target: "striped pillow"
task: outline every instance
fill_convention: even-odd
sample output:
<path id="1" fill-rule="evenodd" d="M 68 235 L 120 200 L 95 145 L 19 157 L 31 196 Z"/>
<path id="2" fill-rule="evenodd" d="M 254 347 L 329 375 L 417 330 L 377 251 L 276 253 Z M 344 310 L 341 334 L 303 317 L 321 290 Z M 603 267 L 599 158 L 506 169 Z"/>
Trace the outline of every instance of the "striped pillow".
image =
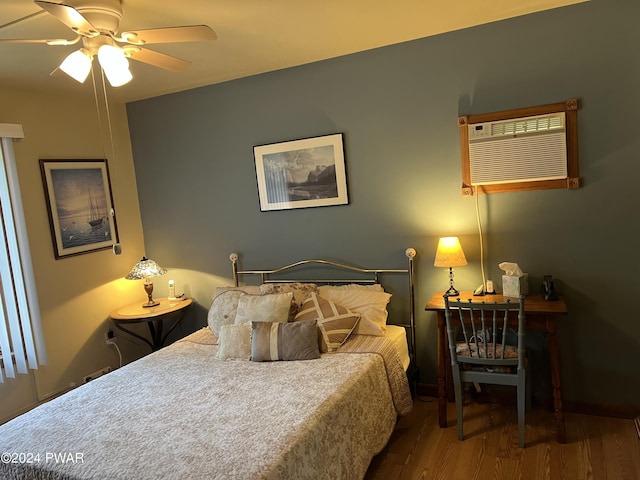
<path id="1" fill-rule="evenodd" d="M 275 322 L 252 322 L 251 347 L 251 361 L 303 360 L 318 359 L 320 355 L 318 344 L 317 321 L 308 321 L 291 323 Z"/>
<path id="2" fill-rule="evenodd" d="M 323 286 L 318 289 L 321 297 L 343 306 L 349 309 L 353 312 L 359 313 L 361 317 L 354 333 L 364 335 L 384 336 L 386 331 L 386 323 L 388 316 L 387 306 L 392 295 L 377 288 L 370 285 L 362 286 L 356 285 L 352 285 L 347 288 L 344 286 Z"/>
<path id="3" fill-rule="evenodd" d="M 319 328 L 319 341 L 320 351 L 324 353 L 336 351 L 347 339 L 355 329 L 360 318 L 360 314 L 352 311 L 345 307 L 336 304 L 322 297 L 315 293 L 311 293 L 300 309 L 294 320 L 296 322 L 301 321 L 316 320 Z"/>

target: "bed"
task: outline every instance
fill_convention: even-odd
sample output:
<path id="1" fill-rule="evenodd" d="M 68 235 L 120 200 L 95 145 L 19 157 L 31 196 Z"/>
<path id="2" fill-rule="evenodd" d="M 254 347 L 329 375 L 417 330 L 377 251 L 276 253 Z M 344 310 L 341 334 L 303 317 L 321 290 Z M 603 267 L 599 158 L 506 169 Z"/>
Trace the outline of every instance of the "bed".
<path id="1" fill-rule="evenodd" d="M 385 447 L 399 416 L 411 412 L 412 401 L 407 374 L 414 362 L 413 265 L 414 249 L 406 250 L 409 266 L 405 269 L 365 269 L 323 260 L 306 260 L 273 270 L 239 270 L 237 254 L 231 256 L 235 284 L 216 291 L 209 311 L 208 326 L 164 348 L 44 404 L 0 426 L 0 479 L 155 479 L 162 478 L 221 479 L 356 479 L 364 477 L 371 459 Z M 379 276 L 405 275 L 410 309 L 406 321 L 382 325 L 382 335 L 364 334 L 357 329 L 375 328 L 363 320 L 375 318 L 327 299 L 333 296 L 347 302 L 355 298 L 384 297 Z M 312 265 L 370 276 L 369 280 L 344 278 L 318 281 L 276 280 L 272 277 Z M 258 285 L 247 285 L 239 279 L 256 275 L 261 279 Z M 277 311 L 287 319 L 275 321 L 264 313 Z M 354 315 L 359 319 L 347 329 L 342 321 Z M 362 304 L 363 312 L 372 305 Z"/>

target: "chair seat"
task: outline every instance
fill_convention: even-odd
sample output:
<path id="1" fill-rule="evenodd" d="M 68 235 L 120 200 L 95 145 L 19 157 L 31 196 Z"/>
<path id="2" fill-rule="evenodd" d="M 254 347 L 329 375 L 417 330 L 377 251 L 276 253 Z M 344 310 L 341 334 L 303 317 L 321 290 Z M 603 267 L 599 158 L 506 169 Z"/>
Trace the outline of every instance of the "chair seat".
<path id="1" fill-rule="evenodd" d="M 456 353 L 461 356 L 481 358 L 494 358 L 494 352 L 495 350 L 495 358 L 516 359 L 518 358 L 518 353 L 517 346 L 513 345 L 505 345 L 504 352 L 504 357 L 502 357 L 502 352 L 503 348 L 502 344 L 497 344 L 494 349 L 494 344 L 490 343 L 486 344 L 482 343 L 478 343 L 480 351 L 478 355 L 478 348 L 475 342 L 470 342 L 471 351 L 471 355 L 469 355 L 469 349 L 466 342 L 458 342 L 456 345 Z"/>
<path id="2" fill-rule="evenodd" d="M 507 366 L 485 365 L 478 365 L 468 364 L 464 363 L 466 364 L 461 364 L 461 369 L 465 371 L 473 370 L 480 371 L 502 373 L 513 374 L 517 372 L 517 366 Z"/>

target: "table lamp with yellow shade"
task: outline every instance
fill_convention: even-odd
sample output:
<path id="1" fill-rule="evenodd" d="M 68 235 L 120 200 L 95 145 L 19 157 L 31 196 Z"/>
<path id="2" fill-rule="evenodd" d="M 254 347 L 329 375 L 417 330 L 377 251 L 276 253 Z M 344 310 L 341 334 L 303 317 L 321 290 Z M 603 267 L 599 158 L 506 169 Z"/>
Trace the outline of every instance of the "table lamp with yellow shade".
<path id="1" fill-rule="evenodd" d="M 444 237 L 439 239 L 438 245 L 434 262 L 434 266 L 439 267 L 449 267 L 449 289 L 444 293 L 449 296 L 459 296 L 459 291 L 455 289 L 454 284 L 453 267 L 462 266 L 467 265 L 467 261 L 459 240 L 458 237 Z"/>

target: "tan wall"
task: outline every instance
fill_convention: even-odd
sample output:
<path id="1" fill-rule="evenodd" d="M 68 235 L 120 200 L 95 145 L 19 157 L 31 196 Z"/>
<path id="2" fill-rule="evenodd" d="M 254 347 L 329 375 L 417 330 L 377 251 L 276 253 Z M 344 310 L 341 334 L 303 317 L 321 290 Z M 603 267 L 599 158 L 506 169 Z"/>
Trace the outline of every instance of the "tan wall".
<path id="1" fill-rule="evenodd" d="M 116 349 L 105 345 L 104 334 L 111 326 L 107 316 L 111 310 L 143 298 L 143 292 L 139 282 L 127 281 L 122 278 L 145 252 L 125 105 L 109 104 L 113 131 L 114 156 L 111 152 L 111 141 L 105 117 L 99 122 L 95 101 L 90 91 L 83 85 L 76 96 L 68 97 L 5 89 L 0 90 L 0 123 L 14 123 L 23 125 L 25 138 L 14 144 L 26 220 L 49 363 L 37 370 L 32 378 L 26 376 L 0 384 L 0 422 L 28 409 L 42 399 L 66 389 L 72 382 L 79 383 L 82 377 L 105 366 L 118 367 L 119 359 Z M 110 249 L 56 260 L 54 256 L 39 162 L 40 158 L 55 159 L 93 159 L 108 158 L 111 181 L 122 253 L 117 257 Z M 122 339 L 120 343 L 126 363 L 147 352 L 143 346 Z"/>

